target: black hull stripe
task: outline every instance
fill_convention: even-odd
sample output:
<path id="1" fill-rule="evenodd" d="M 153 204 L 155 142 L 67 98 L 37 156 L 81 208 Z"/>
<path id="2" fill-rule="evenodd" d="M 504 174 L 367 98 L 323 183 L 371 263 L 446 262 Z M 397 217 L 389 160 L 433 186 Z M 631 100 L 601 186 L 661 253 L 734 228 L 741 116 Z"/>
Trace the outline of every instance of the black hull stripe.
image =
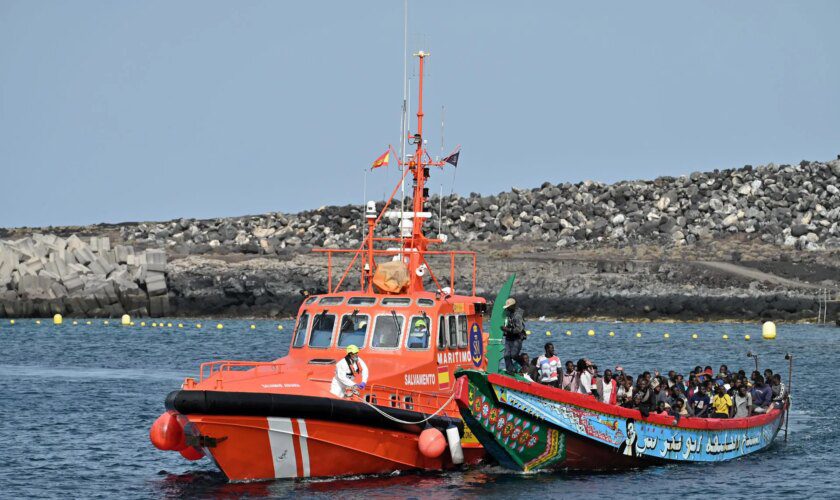
<path id="1" fill-rule="evenodd" d="M 425 428 L 425 424 L 413 425 L 402 424 L 386 418 L 366 404 L 360 402 L 321 397 L 263 393 L 215 391 L 175 390 L 168 395 L 165 402 L 166 408 L 187 415 L 195 414 L 208 415 L 301 418 L 346 423 L 418 434 Z M 391 416 L 404 421 L 418 421 L 428 417 L 424 413 L 376 405 L 380 410 Z M 464 435 L 463 420 L 439 415 L 429 419 L 428 424 L 443 431 L 451 425 L 457 426 L 462 437 Z"/>

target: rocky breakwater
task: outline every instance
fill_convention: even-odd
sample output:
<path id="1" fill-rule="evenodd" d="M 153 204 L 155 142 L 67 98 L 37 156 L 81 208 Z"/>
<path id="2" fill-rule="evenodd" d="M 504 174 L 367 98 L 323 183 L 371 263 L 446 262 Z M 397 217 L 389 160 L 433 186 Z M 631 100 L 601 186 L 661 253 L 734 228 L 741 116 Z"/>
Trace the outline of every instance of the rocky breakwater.
<path id="1" fill-rule="evenodd" d="M 59 313 L 72 316 L 89 317 L 118 317 L 126 313 L 135 316 L 163 316 L 170 313 L 168 293 L 165 276 L 166 266 L 166 255 L 164 251 L 155 249 L 137 252 L 132 246 L 118 245 L 112 248 L 108 237 L 91 237 L 88 244 L 74 234 L 67 239 L 54 235 L 35 234 L 16 240 L 0 240 L 0 316 L 14 317 L 47 316 Z"/>
<path id="2" fill-rule="evenodd" d="M 545 182 L 539 189 L 514 189 L 494 195 L 447 196 L 441 200 L 432 195 L 430 207 L 442 205 L 441 230 L 453 241 L 531 241 L 549 243 L 561 248 L 588 246 L 621 246 L 653 243 L 670 247 L 687 246 L 736 234 L 782 248 L 811 251 L 840 247 L 840 159 L 827 162 L 802 162 L 797 165 L 777 165 L 697 172 L 682 176 L 606 184 L 590 181 L 556 184 Z M 281 254 L 288 248 L 319 246 L 358 246 L 364 225 L 361 206 L 334 206 L 292 214 L 280 213 L 210 220 L 182 219 L 168 222 L 122 225 L 120 235 L 128 243 L 165 248 L 176 254 Z M 396 235 L 396 224 L 384 227 L 386 234 Z"/>

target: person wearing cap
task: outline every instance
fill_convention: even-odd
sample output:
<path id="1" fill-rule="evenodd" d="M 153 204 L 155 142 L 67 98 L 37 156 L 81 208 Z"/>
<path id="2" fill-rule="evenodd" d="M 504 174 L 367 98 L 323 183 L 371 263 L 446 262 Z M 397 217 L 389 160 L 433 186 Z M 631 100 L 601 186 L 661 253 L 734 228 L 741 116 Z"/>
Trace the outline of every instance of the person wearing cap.
<path id="1" fill-rule="evenodd" d="M 350 344 L 346 349 L 346 355 L 336 363 L 335 375 L 331 383 L 330 392 L 337 397 L 342 398 L 348 397 L 365 388 L 368 378 L 368 369 L 365 363 L 359 356 L 359 348 L 355 345 Z M 357 384 L 356 379 L 357 375 L 361 375 L 361 382 Z"/>
<path id="2" fill-rule="evenodd" d="M 429 332 L 427 321 L 425 318 L 417 318 L 413 323 L 411 331 L 409 332 L 408 347 L 414 349 L 428 348 Z"/>
<path id="3" fill-rule="evenodd" d="M 505 339 L 504 354 L 505 370 L 510 374 L 516 373 L 516 368 L 514 362 L 515 359 L 519 359 L 523 341 L 526 337 L 522 308 L 518 307 L 514 298 L 508 298 L 504 305 L 505 319 L 504 324 L 501 328 L 504 334 Z"/>

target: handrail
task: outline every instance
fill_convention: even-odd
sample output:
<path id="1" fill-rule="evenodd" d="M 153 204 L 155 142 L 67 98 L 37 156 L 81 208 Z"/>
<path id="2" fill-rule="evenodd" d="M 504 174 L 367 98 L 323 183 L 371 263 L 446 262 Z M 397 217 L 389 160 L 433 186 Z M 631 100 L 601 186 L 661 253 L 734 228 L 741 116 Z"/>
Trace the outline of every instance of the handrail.
<path id="1" fill-rule="evenodd" d="M 457 405 L 450 399 L 453 393 L 445 393 L 425 392 L 416 390 L 393 387 L 379 384 L 372 384 L 367 386 L 362 395 L 366 401 L 379 406 L 395 408 L 424 413 L 429 413 L 437 411 L 448 402 L 444 411 L 445 415 L 458 415 Z M 378 399 L 384 396 L 383 400 Z"/>
<path id="2" fill-rule="evenodd" d="M 403 254 L 418 254 L 426 265 L 437 287 L 441 289 L 441 284 L 434 275 L 430 264 L 425 260 L 425 255 L 441 255 L 450 257 L 450 287 L 454 292 L 455 286 L 455 256 L 472 256 L 472 295 L 476 295 L 477 285 L 477 252 L 464 250 L 427 250 L 405 249 L 376 249 L 369 251 L 361 247 L 356 249 L 345 249 L 315 248 L 311 250 L 316 253 L 326 253 L 328 260 L 328 293 L 337 293 L 348 273 L 362 253 L 369 252 L 375 256 L 391 256 Z M 346 268 L 338 282 L 333 288 L 333 254 L 354 254 L 353 258 Z"/>
<path id="3" fill-rule="evenodd" d="M 233 360 L 218 360 L 200 364 L 199 383 L 210 377 L 215 373 L 220 374 L 220 379 L 224 379 L 224 372 L 233 371 L 232 368 L 240 368 L 244 367 L 253 368 L 268 366 L 272 366 L 279 369 L 286 363 L 271 362 L 243 361 Z M 275 370 L 276 373 L 282 373 L 282 370 Z M 207 371 L 207 375 L 205 377 L 205 371 Z"/>

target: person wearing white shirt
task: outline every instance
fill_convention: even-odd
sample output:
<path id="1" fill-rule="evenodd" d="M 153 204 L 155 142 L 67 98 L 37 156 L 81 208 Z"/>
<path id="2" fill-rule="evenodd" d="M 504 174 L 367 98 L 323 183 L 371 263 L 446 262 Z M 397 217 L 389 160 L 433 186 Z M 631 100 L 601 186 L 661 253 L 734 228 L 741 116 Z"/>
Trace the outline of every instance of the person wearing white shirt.
<path id="1" fill-rule="evenodd" d="M 335 376 L 332 381 L 330 392 L 337 397 L 345 398 L 351 395 L 357 390 L 361 390 L 365 388 L 368 378 L 368 369 L 365 363 L 359 356 L 359 348 L 354 345 L 349 345 L 346 350 L 346 356 L 337 362 Z M 361 383 L 356 384 L 355 377 L 360 374 L 361 376 Z"/>

